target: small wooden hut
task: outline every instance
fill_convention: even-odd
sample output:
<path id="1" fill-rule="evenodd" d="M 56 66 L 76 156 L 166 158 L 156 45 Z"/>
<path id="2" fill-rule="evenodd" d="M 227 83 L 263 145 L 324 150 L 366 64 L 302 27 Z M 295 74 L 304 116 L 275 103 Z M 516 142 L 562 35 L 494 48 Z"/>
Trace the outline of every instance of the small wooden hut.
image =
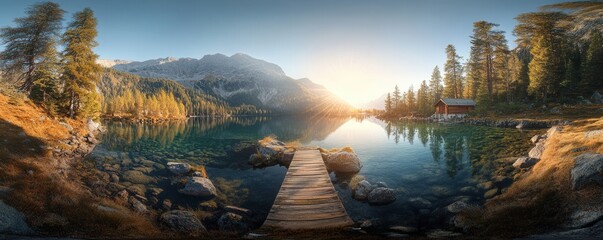
<path id="1" fill-rule="evenodd" d="M 468 99 L 443 98 L 434 104 L 435 109 L 436 107 L 435 116 L 438 118 L 443 118 L 447 119 L 453 117 L 464 117 L 467 113 L 475 108 L 476 104 L 474 100 Z"/>

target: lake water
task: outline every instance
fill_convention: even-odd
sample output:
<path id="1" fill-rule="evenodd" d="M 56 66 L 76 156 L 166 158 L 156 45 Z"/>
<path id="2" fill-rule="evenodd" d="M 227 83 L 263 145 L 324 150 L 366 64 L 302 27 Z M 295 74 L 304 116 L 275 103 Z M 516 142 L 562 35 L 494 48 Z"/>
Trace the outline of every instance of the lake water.
<path id="1" fill-rule="evenodd" d="M 141 193 L 150 199 L 147 204 L 159 206 L 166 198 L 174 203 L 173 208 L 198 209 L 207 209 L 208 203 L 235 205 L 253 210 L 256 224 L 260 224 L 267 214 L 275 198 L 287 170 L 283 165 L 255 169 L 246 162 L 254 151 L 254 143 L 259 139 L 271 135 L 283 141 L 298 141 L 303 145 L 327 148 L 350 146 L 355 150 L 361 160 L 363 166 L 358 176 L 362 176 L 371 183 L 381 181 L 396 190 L 397 200 L 389 205 L 375 206 L 354 200 L 348 184 L 351 176 L 337 176 L 331 172 L 331 178 L 350 216 L 354 219 L 377 219 L 384 225 L 404 224 L 422 227 L 441 224 L 437 213 L 453 201 L 462 200 L 477 204 L 483 203 L 485 191 L 496 189 L 503 191 L 508 182 L 500 181 L 492 183 L 492 178 L 499 176 L 513 177 L 514 171 L 509 160 L 500 159 L 525 155 L 530 147 L 529 137 L 535 133 L 517 130 L 455 124 L 392 122 L 384 122 L 374 118 L 351 118 L 251 117 L 247 118 L 192 118 L 185 122 L 173 122 L 154 124 L 107 122 L 108 132 L 102 136 L 102 141 L 88 158 L 101 171 L 119 177 L 118 185 Z M 185 196 L 178 193 L 172 177 L 164 167 L 168 161 L 186 162 L 199 166 L 205 166 L 208 177 L 213 181 L 220 193 L 216 199 L 211 200 Z M 430 202 L 432 206 L 418 206 L 408 203 L 413 198 L 421 198 Z"/>

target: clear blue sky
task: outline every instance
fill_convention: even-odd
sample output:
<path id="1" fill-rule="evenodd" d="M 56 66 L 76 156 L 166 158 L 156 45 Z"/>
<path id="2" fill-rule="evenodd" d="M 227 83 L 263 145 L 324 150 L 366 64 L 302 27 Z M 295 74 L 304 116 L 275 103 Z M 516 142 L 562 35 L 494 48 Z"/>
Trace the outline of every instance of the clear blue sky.
<path id="1" fill-rule="evenodd" d="M 207 54 L 222 53 L 228 55 L 241 52 L 280 65 L 287 74 L 295 78 L 307 77 L 325 86 L 352 103 L 365 102 L 391 90 L 396 84 L 405 89 L 412 84 L 416 86 L 424 79 L 428 79 L 434 66 L 443 64 L 445 60 L 444 48 L 449 44 L 456 45 L 459 55 L 467 58 L 469 54 L 469 37 L 472 32 L 472 22 L 484 20 L 500 24 L 499 29 L 506 31 L 510 46 L 514 47 L 512 32 L 517 14 L 538 10 L 539 6 L 559 2 L 550 0 L 504 0 L 496 1 L 480 0 L 468 1 L 432 0 L 410 1 L 403 0 L 387 1 L 326 1 L 303 0 L 296 1 L 242 0 L 237 1 L 227 0 L 212 1 L 190 0 L 105 0 L 101 1 L 83 0 L 57 1 L 67 11 L 66 20 L 70 20 L 72 13 L 89 6 L 98 17 L 99 45 L 96 50 L 102 59 L 145 60 L 169 56 L 200 58 Z M 0 0 L 0 27 L 12 26 L 14 18 L 23 16 L 26 7 L 37 1 L 27 0 Z"/>

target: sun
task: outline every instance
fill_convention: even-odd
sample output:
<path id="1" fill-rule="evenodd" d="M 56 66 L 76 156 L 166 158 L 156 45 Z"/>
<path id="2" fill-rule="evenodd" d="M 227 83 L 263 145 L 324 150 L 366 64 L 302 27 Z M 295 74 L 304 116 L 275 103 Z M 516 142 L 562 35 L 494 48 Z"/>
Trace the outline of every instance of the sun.
<path id="1" fill-rule="evenodd" d="M 384 80 L 392 78 L 384 75 L 386 72 L 383 66 L 377 59 L 371 58 L 355 52 L 346 52 L 320 56 L 318 60 L 313 60 L 308 69 L 310 79 L 328 88 L 329 90 L 349 103 L 356 106 L 373 100 L 382 94 L 390 86 L 384 86 Z"/>

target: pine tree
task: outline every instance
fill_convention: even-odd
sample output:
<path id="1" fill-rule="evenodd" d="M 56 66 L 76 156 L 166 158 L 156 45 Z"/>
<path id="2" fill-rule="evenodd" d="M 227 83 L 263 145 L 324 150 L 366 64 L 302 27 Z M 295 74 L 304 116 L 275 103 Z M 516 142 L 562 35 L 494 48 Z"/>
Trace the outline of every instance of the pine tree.
<path id="1" fill-rule="evenodd" d="M 433 112 L 432 109 L 430 101 L 429 93 L 429 89 L 426 81 L 424 79 L 421 84 L 419 89 L 417 91 L 417 110 L 423 115 L 427 115 Z"/>
<path id="2" fill-rule="evenodd" d="M 436 65 L 432 73 L 430 82 L 429 83 L 429 88 L 431 91 L 430 95 L 431 97 L 431 102 L 435 103 L 437 101 L 442 97 L 442 92 L 443 86 L 441 85 L 442 79 L 438 66 Z"/>
<path id="3" fill-rule="evenodd" d="M 97 23 L 92 10 L 87 8 L 79 12 L 75 13 L 73 22 L 70 23 L 63 37 L 65 48 L 63 55 L 64 66 L 63 77 L 65 84 L 66 104 L 68 115 L 72 118 L 76 117 L 91 118 L 95 118 L 99 116 L 100 112 L 100 97 L 96 90 L 96 83 L 99 81 L 101 68 L 96 62 L 97 56 L 91 49 L 97 45 L 95 39 L 97 35 L 96 27 Z"/>
<path id="4" fill-rule="evenodd" d="M 60 84 L 59 80 L 61 68 L 57 53 L 55 47 L 53 46 L 44 54 L 43 58 L 35 71 L 34 78 L 35 79 L 30 94 L 30 98 L 35 101 L 42 104 L 47 111 L 52 115 L 56 114 L 58 110 L 58 101 L 57 97 L 60 93 Z"/>
<path id="5" fill-rule="evenodd" d="M 444 83 L 443 97 L 448 98 L 461 98 L 462 94 L 462 75 L 462 66 L 460 62 L 461 57 L 456 54 L 456 50 L 454 46 L 449 44 L 446 48 L 447 60 L 444 67 L 445 76 L 444 79 Z"/>
<path id="6" fill-rule="evenodd" d="M 57 3 L 47 2 L 33 4 L 26 12 L 28 17 L 14 19 L 17 27 L 8 27 L 0 29 L 0 37 L 4 46 L 4 50 L 0 53 L 0 60 L 3 64 L 2 68 L 7 80 L 14 78 L 15 84 L 18 84 L 19 89 L 29 93 L 33 87 L 36 79 L 36 75 L 44 74 L 48 76 L 48 72 L 42 73 L 37 71 L 40 67 L 42 71 L 48 71 L 51 67 L 41 65 L 53 64 L 50 58 L 57 57 L 54 53 L 56 44 L 59 36 L 64 12 Z"/>
<path id="7" fill-rule="evenodd" d="M 515 32 L 520 35 L 529 42 L 532 59 L 528 65 L 530 82 L 528 86 L 528 93 L 537 99 L 535 100 L 546 101 L 549 96 L 554 96 L 558 93 L 559 85 L 563 78 L 565 69 L 564 48 L 565 29 L 560 26 L 558 22 L 567 17 L 564 13 L 558 12 L 539 12 L 522 14 L 517 17 L 519 23 L 516 27 Z"/>
<path id="8" fill-rule="evenodd" d="M 408 110 L 407 110 L 409 113 L 416 110 L 416 103 L 415 94 L 413 88 L 413 86 L 411 85 L 408 90 L 406 94 L 406 102 Z"/>
<path id="9" fill-rule="evenodd" d="M 470 78 L 472 90 L 471 91 L 472 98 L 476 98 L 482 104 L 493 101 L 494 94 L 495 76 L 494 63 L 495 51 L 504 42 L 499 39 L 504 39 L 502 31 L 496 31 L 492 29 L 498 26 L 498 24 L 491 23 L 484 21 L 479 21 L 474 23 L 473 35 L 471 37 L 471 44 L 470 71 L 468 74 Z"/>
<path id="10" fill-rule="evenodd" d="M 401 98 L 399 87 L 396 84 L 393 94 L 392 102 L 392 106 L 394 110 L 395 111 L 399 111 Z"/>
<path id="11" fill-rule="evenodd" d="M 586 53 L 586 58 L 582 67 L 582 73 L 583 79 L 580 84 L 582 89 L 582 93 L 589 95 L 593 93 L 593 89 L 599 89 L 603 87 L 603 37 L 601 31 L 592 31 L 590 35 L 590 42 L 588 46 Z"/>
<path id="12" fill-rule="evenodd" d="M 391 114 L 392 110 L 392 102 L 391 98 L 390 93 L 388 93 L 385 101 L 385 108 L 386 114 Z"/>

